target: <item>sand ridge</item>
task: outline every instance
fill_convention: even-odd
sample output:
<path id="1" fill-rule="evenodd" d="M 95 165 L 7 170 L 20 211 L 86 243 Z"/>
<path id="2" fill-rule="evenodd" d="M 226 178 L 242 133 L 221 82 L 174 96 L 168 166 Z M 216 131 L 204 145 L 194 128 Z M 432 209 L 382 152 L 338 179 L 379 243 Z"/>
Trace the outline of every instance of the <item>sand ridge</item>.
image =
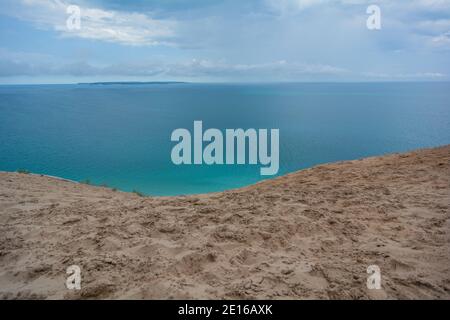
<path id="1" fill-rule="evenodd" d="M 76 299 L 83 298 L 165 299 L 169 298 L 306 299 L 450 298 L 450 146 L 319 166 L 236 190 L 203 195 L 168 197 L 145 197 L 38 175 L 0 172 L 0 298 L 14 299 L 19 298 Z M 82 268 L 82 291 L 69 291 L 65 286 L 66 268 L 74 263 Z M 366 286 L 366 268 L 374 263 L 381 268 L 382 290 L 368 290 Z"/>

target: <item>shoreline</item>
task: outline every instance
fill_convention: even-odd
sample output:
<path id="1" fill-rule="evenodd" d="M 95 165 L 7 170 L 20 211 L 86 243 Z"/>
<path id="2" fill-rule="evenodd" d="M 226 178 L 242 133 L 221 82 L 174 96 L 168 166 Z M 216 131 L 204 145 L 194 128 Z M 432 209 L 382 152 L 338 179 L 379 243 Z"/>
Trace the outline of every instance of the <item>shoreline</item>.
<path id="1" fill-rule="evenodd" d="M 320 165 L 236 189 L 213 193 L 181 196 L 144 196 L 42 175 L 0 172 L 0 298 L 7 299 L 43 298 L 48 299 L 282 299 L 450 299 L 450 145 L 440 147 Z M 80 265 L 83 278 L 80 291 L 71 291 L 65 288 L 66 268 L 71 265 Z M 371 265 L 379 265 L 383 284 L 380 290 L 366 289 L 367 268 Z"/>
<path id="2" fill-rule="evenodd" d="M 354 162 L 364 160 L 369 160 L 375 158 L 386 157 L 417 152 L 431 150 L 441 148 L 450 147 L 450 144 L 440 145 L 441 146 L 419 148 L 403 152 L 393 152 L 380 155 L 376 155 L 347 160 L 343 160 L 332 162 L 326 162 L 309 167 L 273 177 L 269 177 L 248 185 L 224 190 L 199 193 L 172 195 L 151 195 L 143 194 L 138 190 L 136 191 L 141 194 L 142 197 L 160 198 L 175 197 L 182 197 L 197 196 L 217 194 L 228 192 L 238 191 L 242 189 L 250 188 L 259 184 L 285 178 L 286 177 L 297 174 L 301 172 L 324 166 L 336 165 L 343 163 Z M 96 184 L 73 180 L 62 177 L 52 175 L 29 172 L 24 173 L 16 171 L 4 171 L 0 170 L 0 174 L 5 173 L 12 173 L 23 174 L 46 177 L 69 182 L 79 184 L 86 185 L 94 187 L 110 189 L 110 190 L 115 189 L 114 191 L 130 194 L 137 194 L 133 191 L 127 191 L 107 185 Z"/>

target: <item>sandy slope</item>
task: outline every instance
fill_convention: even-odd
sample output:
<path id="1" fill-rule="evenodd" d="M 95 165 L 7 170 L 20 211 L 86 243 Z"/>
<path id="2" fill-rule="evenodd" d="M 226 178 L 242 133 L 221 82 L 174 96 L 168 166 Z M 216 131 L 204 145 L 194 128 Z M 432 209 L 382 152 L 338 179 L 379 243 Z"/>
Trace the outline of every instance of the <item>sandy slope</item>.
<path id="1" fill-rule="evenodd" d="M 5 298 L 306 298 L 450 298 L 450 145 L 441 148 L 320 166 L 245 188 L 216 194 L 183 197 L 149 198 L 30 174 L 0 173 L 0 297 Z M 65 289 L 66 267 L 77 263 L 82 269 L 82 290 L 76 292 Z M 366 267 L 376 263 L 382 271 L 382 290 L 367 290 L 366 285 Z"/>

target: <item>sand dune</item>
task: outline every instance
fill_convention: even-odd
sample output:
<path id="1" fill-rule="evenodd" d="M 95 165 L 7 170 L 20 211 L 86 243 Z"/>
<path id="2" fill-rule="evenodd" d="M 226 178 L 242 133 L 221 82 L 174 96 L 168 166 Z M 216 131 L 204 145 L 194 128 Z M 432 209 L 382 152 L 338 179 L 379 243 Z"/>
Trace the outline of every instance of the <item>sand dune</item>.
<path id="1" fill-rule="evenodd" d="M 319 166 L 241 189 L 214 194 L 179 197 L 146 197 L 32 174 L 0 173 L 0 298 L 114 298 L 160 299 L 165 298 L 189 298 L 348 299 L 450 298 L 450 146 L 433 149 Z M 72 291 L 65 288 L 66 268 L 74 263 L 82 269 L 82 290 Z M 382 290 L 370 290 L 366 288 L 367 266 L 375 264 L 381 268 Z"/>

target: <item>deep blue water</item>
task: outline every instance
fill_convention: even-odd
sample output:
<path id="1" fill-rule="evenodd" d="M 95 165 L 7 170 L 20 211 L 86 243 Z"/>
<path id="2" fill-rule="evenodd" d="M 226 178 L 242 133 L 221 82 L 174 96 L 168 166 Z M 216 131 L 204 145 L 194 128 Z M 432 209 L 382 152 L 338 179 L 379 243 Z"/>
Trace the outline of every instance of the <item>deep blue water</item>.
<path id="1" fill-rule="evenodd" d="M 171 162 L 170 153 L 174 143 L 170 141 L 171 132 L 178 127 L 192 130 L 193 120 L 202 120 L 204 128 L 217 128 L 223 131 L 227 128 L 278 128 L 280 132 L 280 175 L 317 164 L 442 145 L 450 143 L 450 83 L 374 83 L 312 84 L 205 84 L 139 85 L 115 85 L 105 86 L 71 85 L 0 86 L 0 171 L 26 169 L 32 172 L 58 176 L 78 181 L 87 179 L 96 184 L 105 184 L 125 191 L 138 190 L 147 194 L 164 195 L 199 193 L 224 190 L 253 183 L 263 178 L 259 173 L 260 166 L 217 165 L 213 166 L 176 166 Z"/>

